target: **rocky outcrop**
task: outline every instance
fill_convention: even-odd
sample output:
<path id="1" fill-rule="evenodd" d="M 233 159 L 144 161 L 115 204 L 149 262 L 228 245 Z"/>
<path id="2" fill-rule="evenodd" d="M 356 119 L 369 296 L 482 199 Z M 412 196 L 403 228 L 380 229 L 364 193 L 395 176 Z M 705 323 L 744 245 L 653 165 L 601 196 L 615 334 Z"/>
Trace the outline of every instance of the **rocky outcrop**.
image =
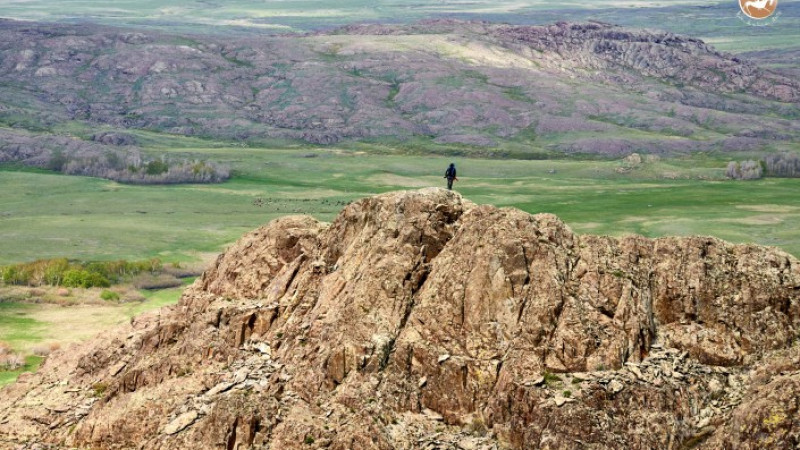
<path id="1" fill-rule="evenodd" d="M 473 204 L 446 190 L 429 189 L 380 195 L 349 204 L 330 225 L 301 216 L 281 218 L 241 238 L 184 294 L 179 304 L 142 318 L 80 347 L 53 354 L 37 372 L 4 389 L 0 398 L 0 442 L 25 447 L 35 442 L 91 448 L 484 448 L 764 448 L 790 448 L 798 443 L 797 395 L 800 367 L 796 337 L 800 327 L 800 266 L 794 258 L 776 249 L 727 243 L 708 237 L 665 238 L 577 236 L 555 216 Z"/>
<path id="2" fill-rule="evenodd" d="M 527 53 L 558 54 L 569 66 L 605 70 L 616 68 L 625 68 L 647 76 L 696 86 L 708 91 L 741 92 L 746 91 L 759 96 L 785 102 L 797 102 L 800 98 L 800 86 L 796 80 L 771 72 L 761 70 L 751 62 L 718 52 L 700 39 L 663 32 L 629 29 L 604 23 L 577 24 L 561 22 L 548 26 L 503 26 L 492 29 L 491 34 L 497 37 L 502 44 Z"/>
<path id="3" fill-rule="evenodd" d="M 109 132 L 103 132 L 92 135 L 90 139 L 93 141 L 108 145 L 123 146 L 129 146 L 137 144 L 135 137 L 129 134 Z"/>

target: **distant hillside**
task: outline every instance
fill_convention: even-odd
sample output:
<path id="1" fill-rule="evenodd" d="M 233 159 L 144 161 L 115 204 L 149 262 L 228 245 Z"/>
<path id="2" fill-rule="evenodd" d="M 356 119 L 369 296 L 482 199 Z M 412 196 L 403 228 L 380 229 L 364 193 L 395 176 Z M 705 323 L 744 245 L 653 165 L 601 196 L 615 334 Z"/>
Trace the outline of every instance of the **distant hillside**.
<path id="1" fill-rule="evenodd" d="M 800 82 L 727 54 L 719 53 L 698 39 L 597 23 L 518 26 L 470 22 L 435 21 L 403 26 L 372 25 L 352 26 L 310 35 L 233 37 L 171 35 L 109 28 L 0 21 L 0 126 L 25 128 L 42 134 L 69 132 L 87 140 L 100 127 L 111 130 L 137 129 L 230 140 L 293 139 L 322 145 L 351 141 L 438 144 L 490 149 L 497 155 L 529 157 L 568 153 L 614 155 L 634 152 L 672 154 L 696 151 L 738 152 L 788 149 L 800 136 Z"/>

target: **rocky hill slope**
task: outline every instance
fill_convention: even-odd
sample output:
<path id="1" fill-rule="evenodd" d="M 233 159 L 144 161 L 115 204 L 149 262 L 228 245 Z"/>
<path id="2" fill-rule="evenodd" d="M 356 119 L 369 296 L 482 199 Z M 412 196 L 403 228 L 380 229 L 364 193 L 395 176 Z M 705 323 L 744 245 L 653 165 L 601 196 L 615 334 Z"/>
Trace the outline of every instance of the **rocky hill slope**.
<path id="1" fill-rule="evenodd" d="M 301 216 L 281 218 L 247 235 L 219 257 L 213 267 L 185 292 L 178 305 L 135 320 L 86 344 L 52 354 L 36 374 L 24 376 L 0 394 L 0 443 L 7 448 L 37 448 L 34 443 L 86 448 L 273 448 L 391 449 L 606 448 L 793 448 L 799 443 L 798 404 L 800 385 L 800 262 L 777 249 L 727 243 L 708 237 L 664 238 L 577 236 L 555 216 L 472 204 L 451 191 L 428 189 L 386 194 L 352 203 L 329 225 Z"/>
<path id="2" fill-rule="evenodd" d="M 418 139 L 430 144 L 464 144 L 481 148 L 516 144 L 515 151 L 539 153 L 677 153 L 693 151 L 746 151 L 784 148 L 800 137 L 800 82 L 752 63 L 717 51 L 697 39 L 660 32 L 625 28 L 597 23 L 520 26 L 439 20 L 412 25 L 360 25 L 310 35 L 232 37 L 164 34 L 152 31 L 0 21 L 0 124 L 51 133 L 66 130 L 86 139 L 100 126 L 110 130 L 136 129 L 237 140 L 292 139 L 327 145 L 345 140 L 376 141 Z"/>

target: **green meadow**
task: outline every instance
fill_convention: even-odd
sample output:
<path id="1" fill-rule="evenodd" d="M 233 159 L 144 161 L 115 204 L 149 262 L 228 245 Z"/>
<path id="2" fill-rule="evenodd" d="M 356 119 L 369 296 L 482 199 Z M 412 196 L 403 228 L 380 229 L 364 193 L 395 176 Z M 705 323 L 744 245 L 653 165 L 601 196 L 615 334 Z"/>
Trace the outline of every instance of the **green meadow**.
<path id="1" fill-rule="evenodd" d="M 800 211 L 797 195 L 800 180 L 770 178 L 757 181 L 730 181 L 723 178 L 724 159 L 698 156 L 688 159 L 657 160 L 632 167 L 621 161 L 540 160 L 503 160 L 421 155 L 376 154 L 361 151 L 304 147 L 279 149 L 214 147 L 153 148 L 149 151 L 224 162 L 233 169 L 234 177 L 224 184 L 151 186 L 126 185 L 101 179 L 68 176 L 6 167 L 0 170 L 0 264 L 58 257 L 91 260 L 160 258 L 166 262 L 197 261 L 219 252 L 246 232 L 286 214 L 308 214 L 330 222 L 347 202 L 369 195 L 392 190 L 444 186 L 441 174 L 451 160 L 460 170 L 456 190 L 473 202 L 515 207 L 531 213 L 555 213 L 578 233 L 619 235 L 634 233 L 652 237 L 667 235 L 709 235 L 740 243 L 750 242 L 776 246 L 800 256 L 800 231 L 795 227 Z"/>
<path id="2" fill-rule="evenodd" d="M 800 202 L 797 197 L 800 179 L 768 179 L 745 182 L 724 179 L 725 157 L 697 155 L 686 159 L 648 159 L 634 166 L 622 160 L 515 160 L 417 154 L 422 151 L 363 144 L 344 149 L 301 146 L 274 148 L 237 147 L 187 138 L 154 139 L 146 151 L 178 158 L 199 158 L 225 163 L 233 169 L 233 178 L 224 184 L 151 186 L 127 185 L 102 179 L 71 176 L 13 166 L 0 166 L 0 265 L 57 257 L 84 260 L 138 260 L 157 257 L 163 261 L 196 264 L 210 260 L 241 235 L 282 215 L 307 214 L 330 222 L 348 202 L 385 191 L 444 186 L 443 173 L 449 162 L 456 162 L 460 174 L 455 189 L 474 203 L 519 208 L 530 213 L 555 213 L 576 232 L 619 236 L 632 233 L 653 237 L 669 235 L 711 235 L 734 242 L 774 245 L 800 256 Z M 37 346 L 64 346 L 90 338 L 95 333 L 113 327 L 142 312 L 177 302 L 183 288 L 144 292 L 144 302 L 118 303 L 34 304 L 0 295 L 0 339 L 25 357 L 25 366 L 13 371 L 0 371 L 0 385 L 11 382 L 23 371 L 35 370 L 41 359 L 32 353 Z"/>

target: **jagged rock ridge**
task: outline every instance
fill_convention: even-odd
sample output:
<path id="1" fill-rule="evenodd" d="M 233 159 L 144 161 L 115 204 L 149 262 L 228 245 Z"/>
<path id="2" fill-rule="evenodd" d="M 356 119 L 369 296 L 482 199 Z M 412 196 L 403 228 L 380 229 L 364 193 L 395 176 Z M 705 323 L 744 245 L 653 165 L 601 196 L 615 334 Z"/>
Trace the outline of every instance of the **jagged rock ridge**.
<path id="1" fill-rule="evenodd" d="M 664 238 L 576 236 L 556 216 L 472 204 L 451 191 L 429 190 L 389 193 L 349 204 L 330 226 L 308 217 L 283 217 L 237 241 L 183 296 L 178 305 L 147 316 L 82 346 L 50 357 L 37 374 L 23 377 L 0 395 L 0 443 L 44 441 L 61 445 L 103 448 L 501 448 L 731 448 L 789 447 L 798 443 L 797 410 L 800 352 L 797 345 L 800 266 L 793 257 L 776 249 L 726 243 L 710 237 Z"/>

